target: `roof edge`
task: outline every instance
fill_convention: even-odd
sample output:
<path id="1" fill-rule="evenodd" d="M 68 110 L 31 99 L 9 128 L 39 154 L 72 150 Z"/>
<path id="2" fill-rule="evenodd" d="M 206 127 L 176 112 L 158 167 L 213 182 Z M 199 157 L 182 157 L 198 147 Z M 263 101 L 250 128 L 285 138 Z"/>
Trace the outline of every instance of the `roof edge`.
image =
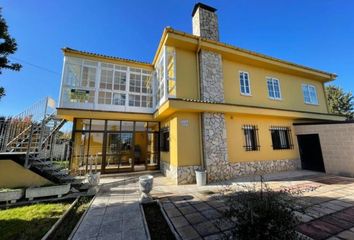
<path id="1" fill-rule="evenodd" d="M 64 53 L 74 53 L 89 56 L 95 57 L 112 60 L 117 60 L 126 62 L 130 63 L 139 64 L 145 65 L 151 67 L 153 66 L 152 63 L 146 62 L 130 59 L 118 57 L 105 55 L 104 54 L 100 54 L 84 51 L 74 49 L 67 47 L 65 47 L 61 49 L 63 52 Z"/>
<path id="2" fill-rule="evenodd" d="M 198 40 L 200 39 L 201 41 L 213 44 L 224 47 L 242 52 L 248 54 L 277 62 L 292 66 L 311 71 L 322 74 L 328 75 L 329 79 L 328 81 L 330 81 L 335 80 L 338 76 L 337 74 L 328 72 L 303 65 L 288 61 L 273 57 L 260 53 L 242 48 L 225 43 L 213 40 L 202 38 L 198 36 L 188 33 L 173 29 L 173 28 L 169 27 L 164 29 L 167 31 L 165 32 L 169 33 L 173 33 L 191 38 Z"/>

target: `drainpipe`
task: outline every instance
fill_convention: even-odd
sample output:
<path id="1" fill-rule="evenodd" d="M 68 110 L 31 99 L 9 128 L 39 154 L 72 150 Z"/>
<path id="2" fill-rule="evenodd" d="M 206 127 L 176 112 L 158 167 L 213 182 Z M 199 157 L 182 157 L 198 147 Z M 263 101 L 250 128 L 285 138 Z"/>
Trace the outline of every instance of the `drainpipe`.
<path id="1" fill-rule="evenodd" d="M 197 79 L 197 95 L 199 101 L 201 98 L 201 92 L 200 79 L 199 54 L 199 53 L 201 49 L 201 39 L 199 36 L 198 41 L 198 45 L 196 53 Z M 201 167 L 204 171 L 205 169 L 204 157 L 202 132 L 203 126 L 202 117 L 202 113 L 200 113 L 199 116 L 199 134 L 200 142 L 199 147 L 200 153 Z"/>

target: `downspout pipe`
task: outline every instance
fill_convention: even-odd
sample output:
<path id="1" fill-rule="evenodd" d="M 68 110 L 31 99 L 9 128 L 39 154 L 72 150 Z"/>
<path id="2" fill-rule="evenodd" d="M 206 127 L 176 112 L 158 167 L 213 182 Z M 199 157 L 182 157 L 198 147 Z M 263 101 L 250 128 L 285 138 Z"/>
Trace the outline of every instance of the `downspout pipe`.
<path id="1" fill-rule="evenodd" d="M 200 80 L 201 82 L 200 75 L 200 68 L 199 55 L 201 48 L 201 39 L 199 36 L 198 40 L 198 44 L 196 54 L 196 59 L 197 77 L 197 94 L 198 100 L 201 100 L 201 87 Z M 200 154 L 201 166 L 202 170 L 205 170 L 204 156 L 203 145 L 203 138 L 202 134 L 203 124 L 202 117 L 202 113 L 200 113 L 199 116 L 199 136 L 200 142 L 199 146 Z"/>

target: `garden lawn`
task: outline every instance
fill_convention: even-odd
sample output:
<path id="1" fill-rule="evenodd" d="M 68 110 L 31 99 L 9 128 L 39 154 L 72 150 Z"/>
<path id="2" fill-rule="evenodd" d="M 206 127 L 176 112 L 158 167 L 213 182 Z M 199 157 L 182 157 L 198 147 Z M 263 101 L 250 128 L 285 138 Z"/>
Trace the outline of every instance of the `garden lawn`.
<path id="1" fill-rule="evenodd" d="M 2 240 L 34 240 L 41 239 L 47 232 L 51 227 L 59 218 L 70 206 L 70 202 L 60 202 L 58 203 L 41 203 L 24 206 L 17 207 L 6 209 L 0 209 L 0 235 Z"/>

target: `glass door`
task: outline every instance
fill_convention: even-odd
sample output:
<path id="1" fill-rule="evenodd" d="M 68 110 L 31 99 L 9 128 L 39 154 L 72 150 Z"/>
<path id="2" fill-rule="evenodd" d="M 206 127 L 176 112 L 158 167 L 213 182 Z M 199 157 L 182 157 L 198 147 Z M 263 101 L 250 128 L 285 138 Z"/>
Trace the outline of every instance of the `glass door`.
<path id="1" fill-rule="evenodd" d="M 134 166 L 133 147 L 133 133 L 125 132 L 111 133 L 107 132 L 106 143 L 105 162 L 104 171 L 107 172 L 128 171 L 132 171 Z"/>

